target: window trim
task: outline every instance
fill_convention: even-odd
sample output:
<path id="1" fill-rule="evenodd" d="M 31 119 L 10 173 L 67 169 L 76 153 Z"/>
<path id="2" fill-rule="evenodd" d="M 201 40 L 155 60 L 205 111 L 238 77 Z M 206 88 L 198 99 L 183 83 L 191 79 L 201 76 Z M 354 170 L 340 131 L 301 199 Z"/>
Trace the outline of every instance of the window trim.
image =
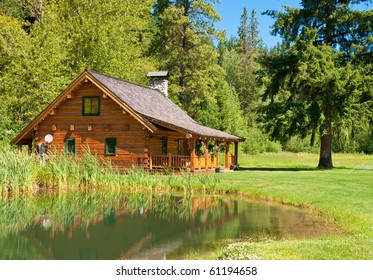
<path id="1" fill-rule="evenodd" d="M 116 156 L 117 144 L 117 138 L 105 138 L 105 156 Z M 114 141 L 114 153 L 109 153 L 108 151 L 109 145 L 109 141 Z"/>
<path id="2" fill-rule="evenodd" d="M 100 116 L 100 96 L 82 96 L 82 116 Z M 94 99 L 97 98 L 98 100 L 98 112 L 96 113 L 85 113 L 84 110 L 85 101 L 86 99 L 90 99 L 90 100 Z M 91 112 L 92 110 L 92 106 L 91 107 Z M 92 103 L 90 104 L 92 105 Z"/>
<path id="3" fill-rule="evenodd" d="M 76 138 L 65 138 L 65 154 L 70 155 L 76 155 Z M 68 143 L 69 141 L 73 141 L 74 146 L 74 150 L 73 153 L 69 153 L 68 148 Z"/>

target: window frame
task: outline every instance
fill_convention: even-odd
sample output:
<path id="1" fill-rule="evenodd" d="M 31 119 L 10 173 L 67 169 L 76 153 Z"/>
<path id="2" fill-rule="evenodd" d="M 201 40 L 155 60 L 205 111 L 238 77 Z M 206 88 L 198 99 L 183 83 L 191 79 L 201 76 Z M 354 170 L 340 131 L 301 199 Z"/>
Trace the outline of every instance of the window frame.
<path id="1" fill-rule="evenodd" d="M 83 96 L 82 99 L 82 116 L 100 116 L 100 96 Z M 90 112 L 91 113 L 85 113 L 84 108 L 85 110 L 85 100 L 91 100 L 96 98 L 98 101 L 98 112 L 96 113 L 92 113 L 92 101 L 91 101 Z"/>
<path id="2" fill-rule="evenodd" d="M 186 155 L 187 153 L 187 149 L 186 147 L 187 143 L 187 139 L 179 138 L 178 141 L 178 155 Z"/>
<path id="3" fill-rule="evenodd" d="M 76 138 L 65 138 L 65 154 L 70 155 L 76 155 Z M 73 144 L 74 149 L 73 153 L 70 153 L 69 150 L 69 146 L 68 142 L 71 141 L 73 141 L 74 146 Z"/>
<path id="4" fill-rule="evenodd" d="M 168 153 L 168 138 L 166 136 L 162 136 L 164 137 L 161 137 L 161 149 L 162 155 L 167 155 Z"/>
<path id="5" fill-rule="evenodd" d="M 105 156 L 116 156 L 117 144 L 117 138 L 105 138 Z M 113 146 L 114 150 L 114 153 L 109 153 L 109 142 L 111 141 L 115 141 L 112 143 L 111 144 L 115 145 Z"/>

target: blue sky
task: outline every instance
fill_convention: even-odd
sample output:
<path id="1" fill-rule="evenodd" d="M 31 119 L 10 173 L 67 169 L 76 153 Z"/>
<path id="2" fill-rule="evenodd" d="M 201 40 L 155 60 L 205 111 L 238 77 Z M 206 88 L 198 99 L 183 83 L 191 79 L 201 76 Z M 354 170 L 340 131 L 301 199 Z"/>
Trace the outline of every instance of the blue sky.
<path id="1" fill-rule="evenodd" d="M 282 6 L 299 7 L 300 0 L 222 0 L 220 4 L 216 4 L 215 7 L 217 11 L 223 18 L 216 26 L 218 30 L 227 30 L 227 37 L 237 36 L 237 30 L 240 22 L 240 18 L 243 12 L 243 8 L 246 7 L 250 15 L 252 10 L 255 9 L 257 18 L 259 23 L 259 29 L 260 33 L 259 35 L 263 40 L 264 44 L 270 47 L 275 46 L 277 42 L 281 40 L 281 38 L 272 36 L 270 35 L 271 27 L 269 26 L 273 25 L 274 21 L 271 17 L 264 15 L 260 15 L 267 10 L 283 10 Z M 372 4 L 368 5 L 360 5 L 360 8 L 365 10 L 372 9 Z"/>

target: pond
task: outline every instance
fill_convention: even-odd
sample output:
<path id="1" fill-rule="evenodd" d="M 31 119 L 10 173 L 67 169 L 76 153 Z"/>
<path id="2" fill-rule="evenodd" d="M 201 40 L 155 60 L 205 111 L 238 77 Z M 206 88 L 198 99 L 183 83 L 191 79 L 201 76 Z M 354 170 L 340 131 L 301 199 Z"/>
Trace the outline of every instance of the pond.
<path id="1" fill-rule="evenodd" d="M 58 193 L 0 198 L 0 259 L 57 259 L 61 260 L 90 259 L 180 259 L 187 258 L 189 253 L 203 250 L 204 245 L 229 239 L 246 239 L 251 237 L 266 236 L 277 238 L 291 237 L 300 238 L 311 238 L 335 233 L 335 229 L 327 225 L 314 216 L 306 213 L 298 208 L 267 202 L 251 200 L 232 196 L 203 196 L 145 193 L 126 193 L 122 191 L 87 191 L 83 192 Z"/>

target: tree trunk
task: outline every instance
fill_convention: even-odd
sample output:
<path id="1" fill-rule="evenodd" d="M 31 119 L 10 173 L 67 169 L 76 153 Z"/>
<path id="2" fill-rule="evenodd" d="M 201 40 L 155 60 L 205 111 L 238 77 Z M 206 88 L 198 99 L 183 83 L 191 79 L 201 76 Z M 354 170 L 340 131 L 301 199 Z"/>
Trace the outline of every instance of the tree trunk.
<path id="1" fill-rule="evenodd" d="M 332 124 L 331 120 L 332 116 L 332 110 L 330 106 L 326 106 L 328 107 L 324 109 L 324 113 L 325 119 L 323 129 L 321 132 L 321 139 L 320 154 L 318 168 L 320 169 L 324 169 L 333 168 L 332 159 Z"/>

